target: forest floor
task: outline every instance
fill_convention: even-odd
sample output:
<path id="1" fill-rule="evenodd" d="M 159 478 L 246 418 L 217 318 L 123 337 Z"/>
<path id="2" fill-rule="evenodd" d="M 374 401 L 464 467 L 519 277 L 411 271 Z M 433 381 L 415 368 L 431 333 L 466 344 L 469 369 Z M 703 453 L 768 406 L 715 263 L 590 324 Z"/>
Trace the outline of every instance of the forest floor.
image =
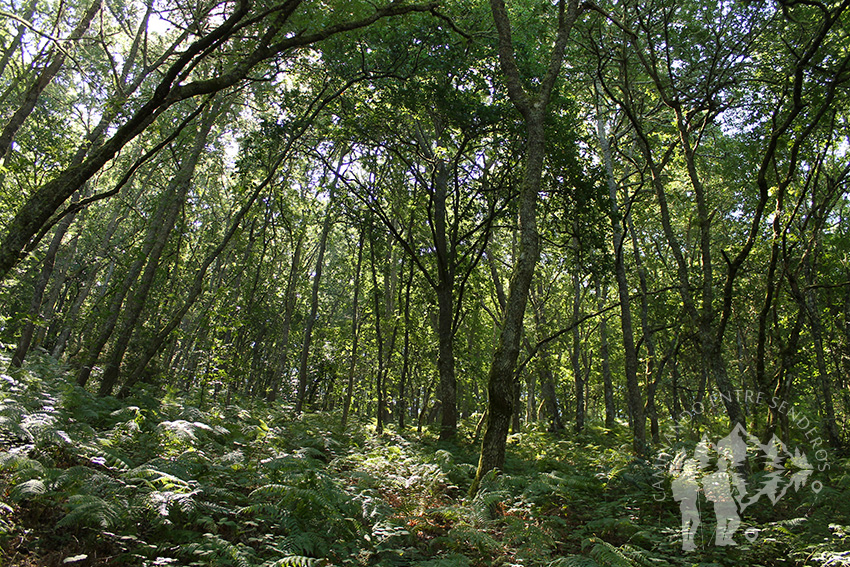
<path id="1" fill-rule="evenodd" d="M 57 364 L 44 357 L 13 376 L 0 373 L 0 561 L 4 565 L 37 566 L 72 565 L 346 566 L 605 566 L 850 565 L 850 460 L 833 457 L 829 471 L 819 474 L 822 490 L 789 490 L 775 505 L 766 499 L 748 509 L 733 547 L 715 547 L 713 513 L 704 505 L 696 552 L 682 552 L 679 507 L 669 494 L 669 482 L 648 462 L 633 458 L 625 426 L 612 431 L 592 426 L 582 433 L 551 434 L 533 426 L 509 438 L 509 455 L 503 474 L 487 476 L 475 498 L 466 495 L 475 471 L 477 447 L 470 439 L 475 421 L 465 422 L 456 443 L 439 443 L 429 431 L 376 434 L 370 421 L 356 420 L 342 433 L 337 412 L 293 418 L 291 408 L 246 398 L 228 404 L 170 390 L 141 392 L 131 399 L 99 398 L 71 383 Z M 662 479 L 666 493 L 652 486 Z"/>

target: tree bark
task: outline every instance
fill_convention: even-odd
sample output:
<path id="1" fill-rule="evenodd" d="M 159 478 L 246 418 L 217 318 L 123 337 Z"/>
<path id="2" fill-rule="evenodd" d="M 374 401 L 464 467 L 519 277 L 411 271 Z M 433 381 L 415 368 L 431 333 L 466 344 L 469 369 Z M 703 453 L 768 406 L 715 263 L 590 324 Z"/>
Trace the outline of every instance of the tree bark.
<path id="1" fill-rule="evenodd" d="M 334 202 L 336 185 L 338 181 L 338 176 L 334 176 L 329 187 L 329 196 L 325 211 L 325 216 L 322 227 L 317 255 L 311 291 L 311 305 L 309 315 L 305 322 L 304 332 L 299 366 L 297 395 L 295 409 L 296 414 L 300 414 L 303 408 L 308 378 L 308 362 L 313 330 L 318 314 L 319 291 L 324 263 L 324 257 L 332 224 Z M 339 167 L 343 158 L 341 155 Z"/>
<path id="2" fill-rule="evenodd" d="M 131 387 L 141 380 L 148 365 L 167 339 L 183 320 L 186 314 L 203 292 L 203 284 L 208 269 L 221 255 L 238 229 L 242 221 L 258 197 L 262 189 L 269 184 L 265 182 L 258 185 L 248 200 L 237 213 L 233 219 L 228 230 L 215 248 L 209 253 L 196 272 L 193 281 L 192 285 L 186 298 L 170 319 L 144 349 L 142 355 L 119 392 L 119 398 L 128 395 Z"/>
<path id="3" fill-rule="evenodd" d="M 146 266 L 136 288 L 125 308 L 122 325 L 104 370 L 99 389 L 98 395 L 103 396 L 111 394 L 116 384 L 125 353 L 135 330 L 156 275 L 161 257 L 187 196 L 196 167 L 206 145 L 207 138 L 218 112 L 218 108 L 211 110 L 199 128 L 189 155 L 185 157 L 164 198 L 165 212 L 162 219 L 162 223 L 154 227 L 153 244 L 146 255 Z"/>
<path id="4" fill-rule="evenodd" d="M 347 424 L 352 399 L 357 362 L 359 335 L 359 319 L 358 315 L 359 307 L 360 282 L 363 254 L 363 250 L 365 231 L 361 230 L 359 239 L 353 287 L 352 312 L 352 338 L 346 391 L 341 420 L 341 426 L 344 430 Z"/>
<path id="5" fill-rule="evenodd" d="M 20 368 L 29 350 L 36 326 L 36 320 L 42 319 L 42 305 L 44 294 L 54 270 L 54 265 L 63 239 L 73 221 L 74 215 L 68 215 L 56 226 L 54 234 L 43 261 L 42 269 L 35 286 L 28 313 L 29 318 L 22 331 L 15 351 L 10 362 L 11 366 Z M 41 324 L 47 324 L 46 320 Z"/>
<path id="6" fill-rule="evenodd" d="M 832 376 L 828 369 L 824 355 L 823 326 L 814 283 L 814 270 L 810 256 L 806 255 L 803 261 L 803 267 L 806 285 L 801 298 L 804 304 L 816 355 L 816 367 L 818 371 L 818 383 L 820 387 L 822 402 L 822 420 L 828 441 L 832 447 L 837 449 L 842 447 L 841 437 L 837 426 L 833 396 Z"/>
<path id="7" fill-rule="evenodd" d="M 536 215 L 537 202 L 542 180 L 543 164 L 546 150 L 545 131 L 546 112 L 554 85 L 561 68 L 569 34 L 578 15 L 578 2 L 569 0 L 569 6 L 562 0 L 558 3 L 559 23 L 555 43 L 550 56 L 548 67 L 537 94 L 533 99 L 524 91 L 515 59 L 510 20 L 503 0 L 490 0 L 491 10 L 499 38 L 499 61 L 510 99 L 522 116 L 525 124 L 525 161 L 518 202 L 520 230 L 519 252 L 515 261 L 497 346 L 494 352 L 488 377 L 488 417 L 475 478 L 470 489 L 471 494 L 476 493 L 482 479 L 490 470 L 502 468 L 504 464 L 508 427 L 513 408 L 513 382 L 528 295 L 539 254 L 539 240 Z"/>
<path id="8" fill-rule="evenodd" d="M 407 381 L 410 368 L 410 357 L 411 293 L 414 271 L 413 263 L 411 260 L 409 276 L 405 284 L 404 297 L 404 311 L 403 315 L 404 323 L 403 354 L 402 352 L 403 362 L 398 387 L 398 427 L 399 433 L 405 429 L 405 417 L 407 410 L 407 402 L 406 395 Z"/>
<path id="9" fill-rule="evenodd" d="M 303 252 L 303 245 L 306 237 L 305 232 L 301 232 L 294 236 L 295 242 L 286 289 L 283 318 L 281 324 L 280 343 L 279 370 L 268 395 L 269 401 L 275 401 L 283 379 L 289 375 L 289 337 L 291 329 L 291 323 L 296 304 L 298 281 L 301 269 L 301 256 Z"/>
<path id="10" fill-rule="evenodd" d="M 384 338 L 381 329 L 381 310 L 382 310 L 380 289 L 378 285 L 377 274 L 378 269 L 375 251 L 376 240 L 373 236 L 370 239 L 371 276 L 372 280 L 374 304 L 374 316 L 377 351 L 378 365 L 375 376 L 375 386 L 377 403 L 376 414 L 377 418 L 376 431 L 377 435 L 382 435 L 384 426 L 384 387 L 383 383 L 384 365 Z M 370 228 L 370 235 L 372 235 L 371 226 Z"/>
<path id="11" fill-rule="evenodd" d="M 608 186 L 615 261 L 615 276 L 621 311 L 621 326 L 623 338 L 624 358 L 627 392 L 627 402 L 633 437 L 634 450 L 639 454 L 644 454 L 648 449 L 645 426 L 644 403 L 637 376 L 638 358 L 635 344 L 629 293 L 629 287 L 625 268 L 623 215 L 620 210 L 618 199 L 618 188 L 613 169 L 613 161 L 607 135 L 603 116 L 598 112 L 597 119 L 597 133 L 602 150 Z"/>
<path id="12" fill-rule="evenodd" d="M 610 359 L 608 339 L 607 320 L 606 316 L 602 315 L 599 322 L 600 344 L 600 357 L 602 361 L 603 389 L 603 393 L 605 409 L 605 425 L 607 429 L 611 429 L 615 426 L 616 412 L 614 397 L 613 380 L 610 365 Z M 597 304 L 600 311 L 604 308 L 604 302 L 607 295 L 607 285 L 602 287 L 597 280 L 596 285 Z"/>
<path id="13" fill-rule="evenodd" d="M 573 271 L 573 319 L 572 342 L 570 356 L 570 362 L 574 380 L 576 401 L 576 405 L 574 430 L 577 432 L 583 431 L 585 423 L 585 406 L 584 377 L 580 362 L 581 348 L 580 325 L 578 324 L 581 314 L 581 295 L 580 280 L 577 272 Z"/>

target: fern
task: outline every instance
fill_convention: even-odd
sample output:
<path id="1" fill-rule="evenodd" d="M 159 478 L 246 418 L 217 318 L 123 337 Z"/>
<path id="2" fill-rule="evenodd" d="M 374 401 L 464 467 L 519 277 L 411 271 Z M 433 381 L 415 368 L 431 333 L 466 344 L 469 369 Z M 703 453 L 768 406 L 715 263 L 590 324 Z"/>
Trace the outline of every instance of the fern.
<path id="1" fill-rule="evenodd" d="M 265 564 L 264 567 L 323 567 L 329 564 L 326 559 L 317 559 L 304 556 L 292 555 L 277 560 L 273 562 Z"/>
<path id="2" fill-rule="evenodd" d="M 36 478 L 22 482 L 13 486 L 9 493 L 9 496 L 13 501 L 18 502 L 46 494 L 48 489 L 42 480 Z"/>
<path id="3" fill-rule="evenodd" d="M 590 552 L 590 556 L 602 567 L 634 567 L 637 565 L 618 548 L 603 540 L 596 538 L 591 538 L 587 541 L 594 544 Z"/>
<path id="4" fill-rule="evenodd" d="M 319 508 L 324 508 L 332 511 L 334 507 L 320 491 L 308 488 L 301 488 L 280 484 L 268 484 L 256 489 L 249 494 L 249 498 L 279 498 L 283 503 L 290 504 L 298 508 L 310 507 L 312 513 L 320 513 Z"/>
<path id="5" fill-rule="evenodd" d="M 250 549 L 235 545 L 215 534 L 207 533 L 203 535 L 203 541 L 185 546 L 184 551 L 195 559 L 192 564 L 197 564 L 213 566 L 226 565 L 232 565 L 236 567 L 250 567 L 251 563 L 250 558 L 251 554 Z"/>
<path id="6" fill-rule="evenodd" d="M 171 490 L 178 489 L 183 491 L 187 491 L 191 490 L 190 483 L 172 474 L 145 465 L 132 470 L 125 477 L 129 479 L 138 479 L 146 481 L 152 486 L 159 484 L 160 487 L 166 490 Z"/>
<path id="7" fill-rule="evenodd" d="M 471 548 L 485 555 L 493 555 L 500 547 L 499 542 L 492 536 L 485 531 L 474 529 L 472 526 L 460 525 L 453 528 L 449 531 L 448 536 L 453 543 L 455 548 L 461 550 L 465 548 Z"/>
<path id="8" fill-rule="evenodd" d="M 34 475 L 40 476 L 45 473 L 45 468 L 41 462 L 15 452 L 5 452 L 0 454 L 0 471 L 7 472 L 15 472 L 19 474 L 25 474 L 28 470 Z"/>
<path id="9" fill-rule="evenodd" d="M 423 561 L 417 564 L 418 567 L 467 567 L 471 564 L 469 558 L 463 555 L 454 553 L 445 556 Z"/>
<path id="10" fill-rule="evenodd" d="M 559 558 L 548 564 L 548 567 L 600 567 L 600 565 L 592 558 L 580 555 L 572 555 L 560 558 Z"/>
<path id="11" fill-rule="evenodd" d="M 84 451 L 81 456 L 86 459 L 97 465 L 106 466 L 122 471 L 128 470 L 134 468 L 133 464 L 125 455 L 111 447 L 102 440 L 99 444 L 86 444 L 82 447 Z"/>
<path id="12" fill-rule="evenodd" d="M 592 546 L 589 552 L 589 554 L 593 561 L 590 565 L 597 565 L 600 567 L 656 567 L 658 563 L 648 556 L 644 550 L 635 547 L 627 544 L 619 547 L 614 546 L 608 542 L 598 538 L 593 537 L 583 541 L 582 546 L 586 548 Z M 573 556 L 569 560 L 580 561 Z M 564 567 L 558 564 L 549 567 Z"/>
<path id="13" fill-rule="evenodd" d="M 129 516 L 126 511 L 117 505 L 97 496 L 80 494 L 69 497 L 68 503 L 69 513 L 57 523 L 57 527 L 82 526 L 106 529 L 114 529 L 122 524 Z"/>

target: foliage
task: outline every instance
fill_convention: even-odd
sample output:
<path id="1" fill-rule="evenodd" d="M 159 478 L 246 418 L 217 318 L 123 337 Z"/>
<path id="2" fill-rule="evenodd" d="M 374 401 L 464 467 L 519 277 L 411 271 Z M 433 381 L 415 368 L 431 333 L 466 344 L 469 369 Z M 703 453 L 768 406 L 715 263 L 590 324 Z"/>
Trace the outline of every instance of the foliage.
<path id="1" fill-rule="evenodd" d="M 232 565 L 236 566 L 425 565 L 639 566 L 687 564 L 678 551 L 678 517 L 675 502 L 655 503 L 646 465 L 632 460 L 621 450 L 627 432 L 590 431 L 579 437 L 561 438 L 533 429 L 510 440 L 515 451 L 502 474 L 488 473 L 474 498 L 464 497 L 474 474 L 474 446 L 413 439 L 390 433 L 378 438 L 360 421 L 347 433 L 339 432 L 331 416 L 316 414 L 293 420 L 287 410 L 251 398 L 201 409 L 191 404 L 193 396 L 148 391 L 126 401 L 94 396 L 65 380 L 62 368 L 43 358 L 17 374 L 3 376 L 0 418 L 4 452 L 0 454 L 0 544 L 6 557 L 50 557 L 52 552 L 86 565 L 98 559 L 117 565 Z M 846 516 L 847 476 L 839 472 L 823 490 L 829 494 L 810 508 L 805 519 L 795 515 L 803 503 L 788 505 L 786 519 L 774 517 L 758 525 L 764 543 L 727 551 L 704 548 L 699 555 L 702 562 L 772 564 L 784 557 L 793 564 L 839 564 L 850 548 L 847 526 L 834 520 Z M 846 470 L 847 462 L 835 462 L 835 471 Z"/>

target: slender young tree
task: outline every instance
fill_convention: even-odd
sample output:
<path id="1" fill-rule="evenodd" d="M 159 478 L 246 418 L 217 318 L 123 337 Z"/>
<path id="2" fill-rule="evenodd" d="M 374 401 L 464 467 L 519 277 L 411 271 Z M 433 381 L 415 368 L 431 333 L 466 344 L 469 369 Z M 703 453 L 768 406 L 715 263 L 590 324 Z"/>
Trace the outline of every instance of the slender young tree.
<path id="1" fill-rule="evenodd" d="M 328 199 L 324 214 L 324 218 L 320 235 L 311 291 L 311 297 L 310 312 L 305 323 L 299 367 L 297 395 L 295 409 L 296 413 L 301 413 L 304 404 L 308 379 L 308 363 L 313 330 L 318 315 L 319 293 L 326 249 L 333 222 L 335 201 L 336 186 L 339 179 L 339 172 L 330 181 L 328 192 Z M 341 167 L 344 157 L 344 153 L 340 157 L 337 168 Z"/>
<path id="2" fill-rule="evenodd" d="M 498 34 L 498 56 L 503 78 L 511 101 L 522 116 L 525 128 L 525 148 L 524 165 L 519 194 L 520 243 L 511 278 L 497 346 L 494 352 L 488 377 L 488 415 L 475 479 L 469 492 L 476 493 L 484 475 L 494 469 L 500 469 L 504 464 L 507 435 L 513 408 L 514 384 L 514 372 L 518 355 L 528 294 L 539 255 L 539 237 L 537 229 L 537 203 L 540 190 L 546 149 L 545 126 L 550 99 L 561 69 L 570 32 L 579 14 L 579 2 L 575 0 L 560 0 L 557 5 L 557 30 L 554 44 L 548 57 L 548 65 L 536 91 L 530 94 L 524 88 L 516 58 L 510 18 L 504 0 L 490 0 L 491 11 Z"/>

